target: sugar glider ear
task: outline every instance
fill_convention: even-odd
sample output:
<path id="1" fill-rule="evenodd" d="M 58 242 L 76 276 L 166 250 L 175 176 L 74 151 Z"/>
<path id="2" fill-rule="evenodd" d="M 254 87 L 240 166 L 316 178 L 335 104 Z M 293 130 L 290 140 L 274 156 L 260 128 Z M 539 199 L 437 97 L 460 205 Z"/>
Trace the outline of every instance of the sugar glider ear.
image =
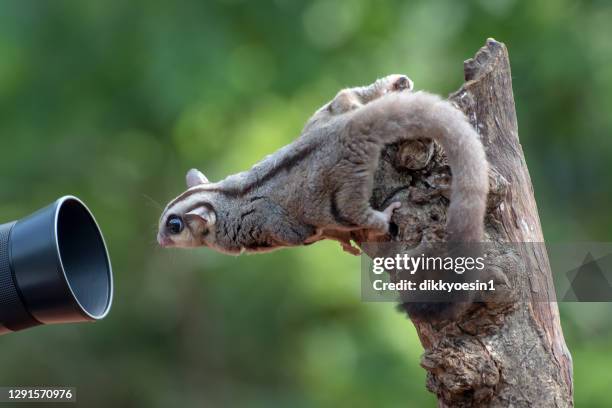
<path id="1" fill-rule="evenodd" d="M 199 224 L 203 227 L 209 227 L 215 224 L 216 220 L 216 215 L 213 209 L 208 205 L 203 205 L 197 207 L 190 211 L 185 214 L 184 218 L 189 222 L 195 222 Z"/>
<path id="2" fill-rule="evenodd" d="M 209 180 L 205 177 L 203 173 L 196 169 L 191 169 L 187 172 L 186 177 L 186 181 L 188 189 L 189 188 L 199 185 L 207 183 L 209 183 Z"/>

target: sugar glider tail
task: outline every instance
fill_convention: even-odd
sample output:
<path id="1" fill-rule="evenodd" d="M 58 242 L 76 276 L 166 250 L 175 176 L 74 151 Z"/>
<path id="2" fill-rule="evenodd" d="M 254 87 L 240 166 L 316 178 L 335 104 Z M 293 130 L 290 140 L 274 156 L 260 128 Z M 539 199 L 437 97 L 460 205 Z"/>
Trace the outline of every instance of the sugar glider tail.
<path id="1" fill-rule="evenodd" d="M 364 106 L 354 117 L 351 125 L 356 132 L 371 140 L 373 135 L 381 141 L 379 145 L 421 138 L 430 138 L 439 143 L 446 153 L 452 174 L 451 197 L 447 217 L 447 226 L 448 242 L 482 242 L 486 199 L 488 192 L 488 165 L 484 149 L 479 137 L 462 112 L 450 103 L 436 95 L 420 91 L 415 93 L 403 92 L 389 94 Z"/>
<path id="2" fill-rule="evenodd" d="M 381 145 L 420 138 L 429 138 L 439 143 L 446 153 L 452 174 L 451 195 L 447 216 L 447 242 L 457 244 L 482 242 L 484 231 L 484 220 L 488 190 L 488 164 L 483 146 L 477 133 L 460 110 L 438 96 L 422 92 L 402 92 L 389 94 L 364 106 L 353 118 L 351 125 L 355 135 L 361 135 L 373 143 L 376 138 Z M 447 319 L 457 315 L 471 304 L 467 302 L 457 303 L 452 302 L 404 303 L 399 307 L 406 310 L 412 318 L 427 319 Z M 421 254 L 427 246 L 422 244 L 414 250 L 414 254 Z"/>

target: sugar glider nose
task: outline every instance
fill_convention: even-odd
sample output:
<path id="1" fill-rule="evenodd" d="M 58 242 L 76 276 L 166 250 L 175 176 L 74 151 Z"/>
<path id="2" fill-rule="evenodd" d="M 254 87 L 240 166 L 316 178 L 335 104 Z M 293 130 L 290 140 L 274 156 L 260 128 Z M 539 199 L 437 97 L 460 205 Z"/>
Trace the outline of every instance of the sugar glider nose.
<path id="1" fill-rule="evenodd" d="M 161 233 L 158 233 L 157 238 L 157 240 L 160 246 L 163 247 L 170 247 L 174 245 L 174 243 L 171 238 Z"/>

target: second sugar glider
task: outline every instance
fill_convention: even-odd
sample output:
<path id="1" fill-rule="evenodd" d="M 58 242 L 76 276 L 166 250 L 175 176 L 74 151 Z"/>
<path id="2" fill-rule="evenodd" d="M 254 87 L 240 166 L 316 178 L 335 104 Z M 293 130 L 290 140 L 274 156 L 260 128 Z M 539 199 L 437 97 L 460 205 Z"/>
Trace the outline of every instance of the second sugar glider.
<path id="1" fill-rule="evenodd" d="M 191 169 L 186 176 L 188 189 L 170 202 L 164 210 L 159 221 L 158 242 L 165 247 L 206 247 L 228 254 L 260 252 L 307 244 L 326 238 L 338 240 L 348 252 L 359 254 L 350 239 L 352 231 L 365 230 L 373 234 L 388 234 L 392 212 L 402 204 L 394 201 L 382 210 L 372 208 L 370 203 L 373 187 L 373 179 L 383 147 L 388 144 L 419 138 L 430 138 L 439 143 L 446 153 L 452 173 L 451 196 L 447 219 L 448 240 L 456 242 L 481 242 L 488 187 L 488 167 L 483 147 L 478 136 L 461 111 L 440 97 L 423 91 L 412 92 L 413 82 L 405 75 L 389 75 L 368 86 L 341 90 L 334 99 L 315 112 L 295 141 L 266 157 L 247 171 L 232 175 L 218 182 L 209 182 L 199 170 Z"/>

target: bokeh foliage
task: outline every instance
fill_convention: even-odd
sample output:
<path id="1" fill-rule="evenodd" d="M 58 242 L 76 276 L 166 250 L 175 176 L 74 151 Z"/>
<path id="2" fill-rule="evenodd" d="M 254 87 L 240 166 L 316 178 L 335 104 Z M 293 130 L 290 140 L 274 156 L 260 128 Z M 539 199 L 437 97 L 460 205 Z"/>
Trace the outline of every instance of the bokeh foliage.
<path id="1" fill-rule="evenodd" d="M 363 84 L 387 73 L 408 73 L 419 88 L 447 94 L 462 84 L 462 60 L 472 56 L 488 36 L 506 43 L 510 52 L 521 139 L 532 176 L 546 238 L 551 241 L 609 240 L 612 218 L 610 211 L 612 142 L 612 4 L 602 1 L 521 1 L 509 0 L 451 1 L 348 0 L 334 1 L 114 1 L 96 2 L 19 0 L 0 2 L 0 215 L 3 220 L 18 218 L 66 193 L 78 195 L 92 208 L 105 233 L 114 264 L 117 296 L 109 319 L 97 324 L 39 328 L 1 338 L 0 385 L 69 385 L 78 387 L 79 405 L 90 407 L 245 406 L 355 406 L 434 406 L 434 398 L 424 389 L 424 373 L 418 366 L 421 349 L 413 327 L 389 304 L 360 303 L 359 260 L 344 254 L 334 242 L 265 255 L 234 258 L 203 251 L 159 250 L 154 241 L 161 205 L 184 189 L 184 171 L 198 166 L 213 180 L 242 169 L 296 137 L 309 114 L 342 87 Z M 565 334 L 574 357 L 577 406 L 598 407 L 612 405 L 609 389 L 612 342 L 609 305 L 561 305 Z"/>

